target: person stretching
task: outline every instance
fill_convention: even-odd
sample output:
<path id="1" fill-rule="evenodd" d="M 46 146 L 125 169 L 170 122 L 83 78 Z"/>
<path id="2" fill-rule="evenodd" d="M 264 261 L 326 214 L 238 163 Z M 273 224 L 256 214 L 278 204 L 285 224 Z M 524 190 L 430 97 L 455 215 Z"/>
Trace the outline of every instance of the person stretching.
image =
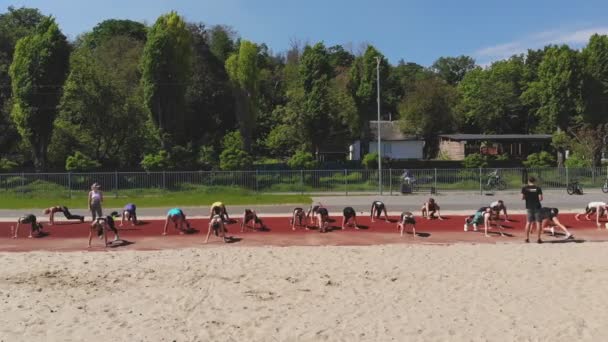
<path id="1" fill-rule="evenodd" d="M 45 215 L 49 215 L 49 225 L 54 225 L 54 214 L 59 212 L 63 213 L 67 220 L 80 220 L 81 223 L 85 222 L 84 221 L 84 216 L 71 214 L 68 208 L 64 206 L 54 206 L 44 210 L 43 212 Z"/>
<path id="2" fill-rule="evenodd" d="M 205 243 L 208 243 L 211 232 L 213 230 L 215 236 L 221 237 L 226 244 L 228 241 L 228 239 L 225 234 L 226 234 L 227 230 L 222 215 L 217 214 L 213 216 L 210 220 L 207 234 L 206 238 Z"/>
<path id="3" fill-rule="evenodd" d="M 180 234 L 184 234 L 185 230 L 184 229 L 184 224 L 186 224 L 187 230 L 190 230 L 190 223 L 187 221 L 186 216 L 180 208 L 174 208 L 168 211 L 162 235 L 167 235 L 167 228 L 170 221 L 173 222 L 174 226 L 176 230 L 180 230 Z"/>
<path id="4" fill-rule="evenodd" d="M 608 206 L 605 202 L 601 202 L 597 201 L 598 202 L 591 202 L 586 206 L 584 214 L 575 214 L 575 218 L 578 222 L 580 215 L 585 215 L 585 220 L 591 220 L 590 216 L 595 213 L 596 215 L 596 225 L 598 229 L 602 228 L 599 221 L 600 217 L 608 214 Z"/>
<path id="5" fill-rule="evenodd" d="M 13 238 L 18 238 L 18 232 L 21 224 L 30 224 L 30 230 L 28 238 L 32 238 L 33 237 L 33 233 L 36 232 L 38 236 L 41 236 L 43 232 L 42 231 L 43 227 L 42 224 L 37 222 L 37 220 L 36 216 L 32 214 L 28 214 L 23 216 L 18 219 L 16 228 L 12 237 Z"/>
<path id="6" fill-rule="evenodd" d="M 230 219 L 225 206 L 223 203 L 218 201 L 219 202 L 215 202 L 211 205 L 210 212 L 210 219 L 217 215 L 221 216 L 224 221 L 229 221 Z"/>
<path id="7" fill-rule="evenodd" d="M 319 231 L 322 233 L 328 232 L 327 231 L 329 223 L 329 218 L 328 211 L 326 208 L 322 207 L 318 209 L 316 216 L 317 226 L 319 227 Z"/>
<path id="8" fill-rule="evenodd" d="M 346 207 L 343 209 L 342 230 L 345 230 L 347 226 L 351 225 L 355 225 L 354 226 L 355 229 L 359 229 L 356 218 L 356 214 L 355 210 L 351 207 Z"/>
<path id="9" fill-rule="evenodd" d="M 489 237 L 488 230 L 492 223 L 493 218 L 492 211 L 490 207 L 482 207 L 474 214 L 465 219 L 464 231 L 468 231 L 468 227 L 472 224 L 474 231 L 478 231 L 478 226 L 483 223 L 484 227 L 484 233 L 486 237 Z M 500 230 L 500 235 L 504 237 L 503 230 L 503 226 L 496 222 L 496 224 Z"/>
<path id="10" fill-rule="evenodd" d="M 492 211 L 492 215 L 498 220 L 500 219 L 500 216 L 501 210 L 504 214 L 504 222 L 509 221 L 507 211 L 506 205 L 504 204 L 503 200 L 497 200 L 499 201 L 495 201 L 490 204 L 490 207 Z"/>
<path id="11" fill-rule="evenodd" d="M 388 221 L 387 211 L 386 207 L 384 203 L 380 201 L 373 201 L 371 207 L 370 212 L 371 222 L 375 222 L 374 218 L 375 218 L 379 219 L 383 211 L 384 214 L 385 220 L 386 221 Z"/>
<path id="12" fill-rule="evenodd" d="M 108 246 L 107 235 L 107 231 L 110 230 L 114 233 L 114 241 L 120 240 L 119 234 L 114 221 L 113 217 L 118 217 L 118 212 L 112 212 L 109 216 L 103 217 L 97 217 L 93 223 L 92 221 L 91 228 L 89 231 L 88 246 L 90 249 L 93 233 L 95 230 L 97 235 L 101 240 L 103 237 L 106 248 Z"/>
<path id="13" fill-rule="evenodd" d="M 241 232 L 243 232 L 245 227 L 251 228 L 251 229 L 255 230 L 256 228 L 261 230 L 265 230 L 266 228 L 261 219 L 258 217 L 256 212 L 246 208 L 243 216 L 243 220 L 241 224 Z"/>
<path id="14" fill-rule="evenodd" d="M 308 231 L 308 227 L 304 224 L 302 223 L 305 221 L 306 215 L 303 208 L 297 207 L 293 209 L 292 216 L 290 219 L 290 224 L 292 228 L 292 230 L 296 230 L 296 224 L 301 227 L 304 226 Z"/>
<path id="15" fill-rule="evenodd" d="M 435 218 L 435 213 L 437 213 L 437 217 L 439 220 L 443 220 L 443 219 L 440 214 L 440 208 L 433 198 L 429 198 L 429 200 L 423 204 L 422 209 L 421 207 L 422 217 L 427 217 L 425 218 L 430 219 Z"/>
<path id="16" fill-rule="evenodd" d="M 131 221 L 131 225 L 134 226 L 138 224 L 136 213 L 136 205 L 132 203 L 128 203 L 123 209 L 121 218 L 121 222 L 120 226 L 122 227 L 124 225 L 124 221 Z"/>
<path id="17" fill-rule="evenodd" d="M 314 224 L 314 221 L 320 208 L 323 208 L 323 205 L 319 202 L 315 203 L 317 204 L 312 204 L 308 210 L 306 214 L 307 223 L 310 224 Z"/>
<path id="18" fill-rule="evenodd" d="M 415 238 L 416 236 L 416 227 L 415 229 L 416 222 L 413 213 L 409 212 L 410 211 L 406 211 L 401 213 L 400 220 L 397 226 L 400 232 L 400 236 L 403 236 L 405 230 L 408 225 L 412 227 L 412 233 Z"/>
<path id="19" fill-rule="evenodd" d="M 559 227 L 565 234 L 565 239 L 570 239 L 574 237 L 563 224 L 562 225 L 557 217 L 559 212 L 558 208 L 550 208 L 544 207 L 540 209 L 540 215 L 542 220 L 541 225 L 543 231 L 550 230 L 553 236 L 555 233 L 555 226 Z"/>

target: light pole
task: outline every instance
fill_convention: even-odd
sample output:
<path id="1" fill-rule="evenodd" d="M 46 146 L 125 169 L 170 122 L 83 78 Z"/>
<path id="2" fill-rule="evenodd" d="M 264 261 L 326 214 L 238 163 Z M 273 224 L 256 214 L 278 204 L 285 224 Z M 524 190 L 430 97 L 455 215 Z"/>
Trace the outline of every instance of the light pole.
<path id="1" fill-rule="evenodd" d="M 381 106 L 380 101 L 380 72 L 379 74 L 380 68 L 380 62 L 381 60 L 379 56 L 376 56 L 377 66 L 377 125 L 377 141 L 378 165 L 379 187 L 379 192 L 382 196 L 382 169 L 381 138 L 381 131 L 380 124 L 381 126 L 380 117 Z"/>

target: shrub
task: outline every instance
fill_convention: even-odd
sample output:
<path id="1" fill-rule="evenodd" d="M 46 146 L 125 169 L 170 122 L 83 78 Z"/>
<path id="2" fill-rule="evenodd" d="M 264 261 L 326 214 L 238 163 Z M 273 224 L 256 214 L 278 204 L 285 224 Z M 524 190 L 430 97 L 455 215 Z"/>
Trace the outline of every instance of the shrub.
<path id="1" fill-rule="evenodd" d="M 169 155 L 167 151 L 162 150 L 155 154 L 146 154 L 141 162 L 141 166 L 147 171 L 157 171 L 166 170 L 170 167 L 171 163 Z"/>
<path id="2" fill-rule="evenodd" d="M 506 153 L 498 155 L 495 158 L 496 161 L 508 161 L 510 158 L 508 154 Z"/>
<path id="3" fill-rule="evenodd" d="M 220 168 L 223 170 L 245 170 L 250 168 L 253 162 L 252 156 L 243 149 L 243 139 L 239 131 L 235 131 L 230 133 L 229 133 L 224 137 L 222 145 L 224 149 L 220 155 Z"/>
<path id="4" fill-rule="evenodd" d="M 66 160 L 65 169 L 68 171 L 90 171 L 99 168 L 101 164 L 80 152 L 81 151 L 76 151 L 73 156 L 68 156 Z"/>
<path id="5" fill-rule="evenodd" d="M 0 171 L 10 171 L 17 167 L 17 163 L 14 162 L 10 160 L 4 158 L 0 158 Z"/>
<path id="6" fill-rule="evenodd" d="M 550 167 L 555 164 L 555 158 L 549 153 L 545 151 L 540 151 L 542 152 L 529 154 L 527 158 L 523 163 L 523 165 L 529 168 L 539 168 Z"/>
<path id="7" fill-rule="evenodd" d="M 569 168 L 579 168 L 590 167 L 592 163 L 591 160 L 588 160 L 581 157 L 575 154 L 571 154 L 565 162 L 564 165 Z"/>
<path id="8" fill-rule="evenodd" d="M 474 153 L 476 154 L 471 154 L 465 157 L 463 161 L 463 166 L 466 168 L 483 168 L 487 167 L 488 163 L 487 158 L 479 153 Z"/>
<path id="9" fill-rule="evenodd" d="M 312 154 L 308 152 L 301 149 L 296 151 L 288 161 L 287 164 L 292 169 L 312 169 L 316 167 L 317 163 Z"/>
<path id="10" fill-rule="evenodd" d="M 367 169 L 373 169 L 377 168 L 378 162 L 378 154 L 376 153 L 368 153 L 363 157 L 362 162 L 363 166 Z"/>

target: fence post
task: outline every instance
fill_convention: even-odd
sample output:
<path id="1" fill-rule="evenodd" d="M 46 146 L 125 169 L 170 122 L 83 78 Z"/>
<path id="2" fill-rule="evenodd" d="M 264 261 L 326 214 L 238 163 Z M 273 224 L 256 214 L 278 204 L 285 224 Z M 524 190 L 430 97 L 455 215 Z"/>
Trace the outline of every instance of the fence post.
<path id="1" fill-rule="evenodd" d="M 393 192 L 392 185 L 392 168 L 389 168 L 389 182 L 390 192 L 390 196 L 392 196 L 392 190 Z"/>
<path id="2" fill-rule="evenodd" d="M 255 175 L 255 188 L 256 194 L 259 190 L 257 189 L 259 189 L 258 180 L 258 171 L 256 168 Z"/>
<path id="3" fill-rule="evenodd" d="M 304 193 L 304 179 L 303 170 L 300 170 L 300 179 L 301 191 L 301 195 L 305 194 Z"/>
<path id="4" fill-rule="evenodd" d="M 434 188 L 436 194 L 437 192 L 437 168 L 434 168 Z"/>
<path id="5" fill-rule="evenodd" d="M 568 187 L 569 183 L 569 170 L 567 166 L 565 167 L 566 173 L 566 187 Z"/>
<path id="6" fill-rule="evenodd" d="M 166 171 L 163 171 L 162 174 L 163 175 L 162 180 L 162 187 L 165 191 L 166 189 Z"/>
<path id="7" fill-rule="evenodd" d="M 69 197 L 71 200 L 72 196 L 72 177 L 71 179 L 72 171 L 68 172 L 68 191 Z"/>
<path id="8" fill-rule="evenodd" d="M 119 171 L 115 170 L 115 198 L 118 198 L 118 172 Z"/>
<path id="9" fill-rule="evenodd" d="M 345 191 L 345 195 L 348 196 L 348 188 L 347 173 L 347 169 L 344 169 L 344 179 Z"/>
<path id="10" fill-rule="evenodd" d="M 480 166 L 479 171 L 479 183 L 480 195 L 483 195 L 482 177 L 482 169 Z"/>
<path id="11" fill-rule="evenodd" d="M 21 175 L 21 183 L 22 195 L 26 194 L 25 193 L 25 179 L 24 172 L 22 172 Z"/>

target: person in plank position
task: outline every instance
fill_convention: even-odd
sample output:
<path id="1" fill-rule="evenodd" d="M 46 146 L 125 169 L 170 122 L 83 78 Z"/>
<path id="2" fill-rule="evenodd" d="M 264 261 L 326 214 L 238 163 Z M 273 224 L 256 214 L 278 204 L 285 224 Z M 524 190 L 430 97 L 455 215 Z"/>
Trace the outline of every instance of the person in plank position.
<path id="1" fill-rule="evenodd" d="M 407 226 L 411 226 L 413 236 L 416 237 L 416 227 L 415 229 L 416 222 L 413 213 L 412 213 L 408 211 L 405 211 L 401 213 L 400 220 L 397 226 L 400 232 L 400 236 L 403 236 Z"/>
<path id="2" fill-rule="evenodd" d="M 306 214 L 303 208 L 297 207 L 292 211 L 292 216 L 290 219 L 290 224 L 292 228 L 292 230 L 296 231 L 296 224 L 300 227 L 305 227 L 307 231 L 308 229 L 305 222 L 306 218 Z"/>
<path id="3" fill-rule="evenodd" d="M 356 218 L 356 214 L 355 210 L 351 207 L 345 207 L 343 210 L 342 230 L 345 230 L 347 226 L 351 225 L 355 225 L 354 226 L 355 229 L 359 229 Z"/>
<path id="4" fill-rule="evenodd" d="M 176 230 L 180 230 L 180 234 L 184 234 L 187 230 L 190 230 L 190 223 L 187 221 L 186 216 L 182 210 L 178 208 L 174 208 L 168 211 L 162 235 L 167 235 L 167 229 L 170 221 L 173 223 Z M 186 225 L 187 229 L 184 229 L 184 225 Z"/>
<path id="5" fill-rule="evenodd" d="M 54 225 L 54 219 L 55 213 L 63 213 L 64 216 L 69 220 L 79 220 L 82 224 L 84 221 L 84 216 L 72 214 L 66 206 L 54 206 L 44 210 L 43 212 L 45 215 L 49 215 L 49 225 Z"/>
<path id="6" fill-rule="evenodd" d="M 21 224 L 29 224 L 30 226 L 30 231 L 28 237 L 28 238 L 32 238 L 33 237 L 33 233 L 36 232 L 38 236 L 41 236 L 43 232 L 42 231 L 43 227 L 42 224 L 37 222 L 37 219 L 35 215 L 31 214 L 28 214 L 23 216 L 18 219 L 16 228 L 12 237 L 13 238 L 18 238 L 18 234 Z"/>
<path id="7" fill-rule="evenodd" d="M 385 221 L 388 221 L 387 210 L 385 204 L 381 201 L 375 200 L 377 201 L 372 202 L 371 208 L 370 211 L 371 222 L 375 222 L 375 218 L 379 219 L 382 213 L 384 213 Z"/>
<path id="8" fill-rule="evenodd" d="M 575 218 L 578 222 L 581 215 L 585 215 L 585 220 L 590 220 L 592 214 L 596 214 L 596 225 L 598 229 L 601 229 L 601 225 L 599 221 L 600 217 L 608 215 L 608 206 L 605 202 L 595 201 L 587 204 L 584 214 L 575 214 Z"/>
<path id="9" fill-rule="evenodd" d="M 266 228 L 262 220 L 258 217 L 256 212 L 246 208 L 243 216 L 243 220 L 241 224 L 241 232 L 243 232 L 245 227 L 246 227 L 250 228 L 254 230 L 256 229 L 265 230 Z"/>

